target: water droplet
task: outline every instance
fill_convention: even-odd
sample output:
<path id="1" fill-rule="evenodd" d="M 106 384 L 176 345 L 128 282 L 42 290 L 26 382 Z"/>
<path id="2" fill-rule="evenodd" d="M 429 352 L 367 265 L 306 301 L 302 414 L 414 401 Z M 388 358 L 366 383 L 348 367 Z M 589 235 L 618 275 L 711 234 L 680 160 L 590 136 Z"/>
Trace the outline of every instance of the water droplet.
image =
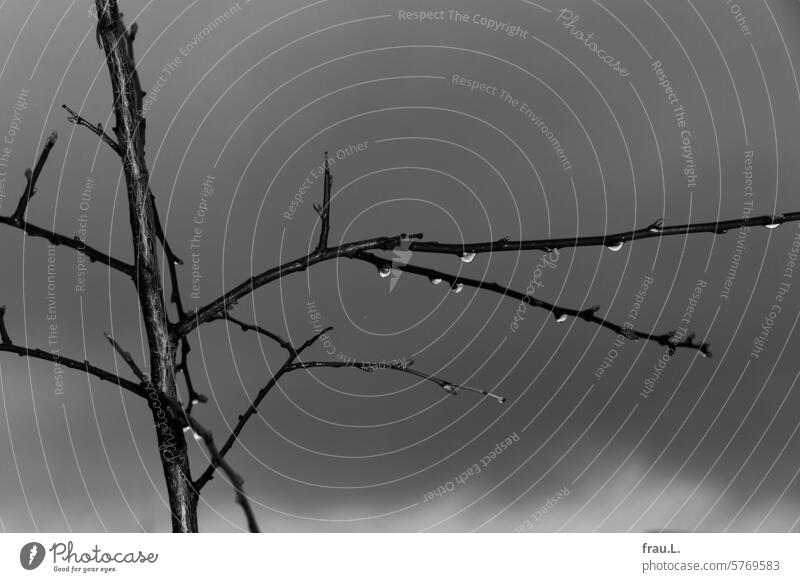
<path id="1" fill-rule="evenodd" d="M 196 405 L 199 404 L 199 400 L 196 398 L 194 399 L 192 399 L 191 402 L 192 405 Z"/>
<path id="2" fill-rule="evenodd" d="M 187 425 L 183 428 L 183 432 L 186 433 L 192 430 L 191 428 L 192 427 Z"/>
<path id="3" fill-rule="evenodd" d="M 465 263 L 469 263 L 473 261 L 476 255 L 476 253 L 472 252 L 466 252 L 461 255 L 461 261 Z"/>
<path id="4" fill-rule="evenodd" d="M 562 323 L 566 321 L 568 317 L 567 314 L 563 313 L 558 314 L 554 312 L 554 316 L 557 323 Z"/>
<path id="5" fill-rule="evenodd" d="M 431 283 L 434 285 L 438 285 L 442 283 L 442 279 L 437 277 L 438 278 L 433 278 L 431 279 Z"/>
<path id="6" fill-rule="evenodd" d="M 765 228 L 772 229 L 778 228 L 784 220 L 784 216 L 781 214 L 777 214 L 772 216 L 770 224 L 765 225 Z"/>
<path id="7" fill-rule="evenodd" d="M 505 403 L 507 399 L 505 397 L 501 397 L 497 400 L 501 403 Z"/>
<path id="8" fill-rule="evenodd" d="M 193 433 L 194 439 L 198 442 L 202 442 L 202 437 L 196 432 Z"/>
<path id="9" fill-rule="evenodd" d="M 388 265 L 382 265 L 379 269 L 379 273 L 382 278 L 385 278 L 391 275 L 391 267 Z"/>
<path id="10" fill-rule="evenodd" d="M 618 242 L 607 247 L 609 250 L 614 252 L 618 251 L 623 248 L 624 243 L 622 242 Z"/>
<path id="11" fill-rule="evenodd" d="M 448 383 L 444 383 L 446 384 L 442 384 L 442 388 L 447 392 L 454 395 L 456 394 L 456 388 L 452 385 Z"/>
<path id="12" fill-rule="evenodd" d="M 452 287 L 452 292 L 457 294 L 460 293 L 463 289 L 464 285 L 461 283 L 459 283 Z"/>

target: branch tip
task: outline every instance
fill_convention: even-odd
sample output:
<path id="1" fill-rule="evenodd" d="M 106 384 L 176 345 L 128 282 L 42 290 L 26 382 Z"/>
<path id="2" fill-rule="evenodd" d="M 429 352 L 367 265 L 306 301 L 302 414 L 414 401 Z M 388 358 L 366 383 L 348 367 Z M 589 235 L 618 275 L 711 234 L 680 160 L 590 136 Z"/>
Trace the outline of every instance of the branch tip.
<path id="1" fill-rule="evenodd" d="M 13 343 L 7 331 L 5 324 L 5 320 L 6 306 L 0 306 L 0 342 L 5 345 L 9 345 Z"/>

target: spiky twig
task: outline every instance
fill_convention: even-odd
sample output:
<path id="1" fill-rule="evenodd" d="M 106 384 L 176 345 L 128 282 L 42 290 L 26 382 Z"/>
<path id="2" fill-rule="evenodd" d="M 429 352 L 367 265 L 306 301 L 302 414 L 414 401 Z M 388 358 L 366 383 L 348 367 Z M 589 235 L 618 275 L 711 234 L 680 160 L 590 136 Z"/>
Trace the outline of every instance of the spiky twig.
<path id="1" fill-rule="evenodd" d="M 708 343 L 693 344 L 693 334 L 677 342 L 674 333 L 657 334 L 629 329 L 598 316 L 599 306 L 578 309 L 562 307 L 501 285 L 497 283 L 450 274 L 435 269 L 406 264 L 402 264 L 378 257 L 371 253 L 363 252 L 356 254 L 354 258 L 374 265 L 379 269 L 396 269 L 434 281 L 447 282 L 452 290 L 463 286 L 490 291 L 519 300 L 552 313 L 556 320 L 561 321 L 570 315 L 609 329 L 630 339 L 641 339 L 651 341 L 668 348 L 674 349 L 679 347 L 697 349 L 705 356 L 711 356 Z"/>
<path id="2" fill-rule="evenodd" d="M 644 228 L 612 234 L 580 237 L 570 237 L 513 241 L 506 238 L 493 242 L 469 243 L 442 243 L 430 241 L 420 242 L 412 242 L 408 249 L 415 252 L 446 254 L 461 256 L 466 253 L 473 253 L 477 254 L 510 251 L 538 250 L 549 251 L 560 249 L 593 246 L 615 247 L 629 241 L 652 238 L 701 233 L 723 234 L 731 230 L 743 227 L 764 226 L 775 227 L 781 224 L 800 220 L 800 211 L 786 214 L 770 215 L 723 221 L 664 226 L 661 219 Z"/>

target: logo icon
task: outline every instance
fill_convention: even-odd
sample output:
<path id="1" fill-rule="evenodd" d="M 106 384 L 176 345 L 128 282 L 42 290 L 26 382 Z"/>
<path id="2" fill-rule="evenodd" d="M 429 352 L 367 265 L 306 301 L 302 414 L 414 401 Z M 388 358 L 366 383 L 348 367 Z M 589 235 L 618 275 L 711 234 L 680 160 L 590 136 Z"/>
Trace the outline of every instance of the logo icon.
<path id="1" fill-rule="evenodd" d="M 412 258 L 413 252 L 408 250 L 395 250 L 394 252 L 395 258 L 393 262 L 400 265 L 407 265 Z M 389 289 L 391 293 L 402 275 L 404 271 L 394 268 L 390 272 L 391 276 Z"/>
<path id="2" fill-rule="evenodd" d="M 46 552 L 44 546 L 37 542 L 29 542 L 23 546 L 20 552 L 20 562 L 23 568 L 27 570 L 33 570 L 40 566 L 44 559 Z"/>

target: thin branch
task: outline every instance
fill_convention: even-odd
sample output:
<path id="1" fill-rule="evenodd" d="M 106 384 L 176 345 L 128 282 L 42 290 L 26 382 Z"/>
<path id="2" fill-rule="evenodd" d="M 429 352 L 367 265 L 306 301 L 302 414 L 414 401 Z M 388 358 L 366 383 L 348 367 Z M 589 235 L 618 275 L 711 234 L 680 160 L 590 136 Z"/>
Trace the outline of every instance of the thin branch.
<path id="1" fill-rule="evenodd" d="M 18 203 L 18 205 L 10 219 L 18 226 L 23 223 L 27 206 L 31 198 L 35 195 L 37 183 L 45 163 L 57 139 L 57 133 L 53 132 L 46 141 L 32 172 L 29 168 L 25 173 L 27 180 L 26 188 Z"/>
<path id="2" fill-rule="evenodd" d="M 187 390 L 187 395 L 189 403 L 185 409 L 187 414 L 191 414 L 194 406 L 199 403 L 204 403 L 208 402 L 208 397 L 203 394 L 197 392 L 193 384 L 188 364 L 188 355 L 191 349 L 188 339 L 184 337 L 181 342 L 181 363 L 176 367 L 176 371 L 184 373 L 183 374 Z"/>
<path id="3" fill-rule="evenodd" d="M 147 393 L 143 386 L 112 373 L 92 365 L 87 360 L 83 362 L 62 356 L 57 353 L 49 352 L 39 349 L 34 349 L 14 344 L 6 331 L 4 321 L 0 326 L 2 341 L 0 345 L 0 352 L 14 353 L 20 356 L 44 360 L 51 362 L 55 365 L 62 365 L 68 368 L 80 370 L 116 385 L 142 398 L 148 398 Z M 1 314 L 5 315 L 5 308 L 2 308 Z"/>
<path id="4" fill-rule="evenodd" d="M 241 298 L 250 294 L 260 287 L 293 273 L 303 272 L 311 266 L 318 263 L 342 257 L 354 257 L 358 252 L 366 250 L 383 250 L 390 251 L 399 247 L 408 240 L 422 238 L 420 234 L 407 235 L 403 234 L 391 237 L 381 237 L 348 243 L 321 251 L 316 250 L 310 254 L 273 268 L 251 277 L 212 302 L 188 314 L 172 327 L 172 332 L 175 339 L 182 337 L 201 325 L 221 317 Z"/>
<path id="5" fill-rule="evenodd" d="M 551 312 L 557 321 L 562 322 L 569 316 L 576 317 L 609 329 L 629 339 L 636 340 L 640 339 L 652 341 L 671 350 L 678 348 L 698 349 L 703 356 L 710 357 L 711 354 L 708 343 L 694 344 L 694 333 L 681 338 L 674 332 L 659 334 L 638 331 L 621 326 L 597 315 L 600 307 L 596 306 L 582 309 L 565 308 L 495 283 L 450 274 L 434 269 L 399 263 L 378 257 L 370 253 L 363 252 L 357 254 L 354 258 L 374 265 L 379 271 L 387 269 L 396 269 L 423 277 L 437 283 L 447 282 L 451 289 L 457 292 L 465 286 L 490 291 L 522 301 L 528 304 Z"/>
<path id="6" fill-rule="evenodd" d="M 87 128 L 94 133 L 105 143 L 121 157 L 124 155 L 122 148 L 118 145 L 116 141 L 107 134 L 104 130 L 103 125 L 99 122 L 95 125 L 91 123 L 65 104 L 62 104 L 62 108 L 69 112 L 68 121 L 76 125 L 82 126 Z"/>
<path id="7" fill-rule="evenodd" d="M 0 307 L 0 345 L 13 345 L 13 341 L 8 333 L 5 323 L 6 305 Z"/>
<path id="8" fill-rule="evenodd" d="M 0 306 L 0 343 L 5 344 L 12 344 L 13 342 L 10 337 L 7 331 L 5 323 L 6 306 Z"/>
<path id="9" fill-rule="evenodd" d="M 156 235 L 164 250 L 170 266 L 170 274 L 175 284 L 173 287 L 173 301 L 174 299 L 174 291 L 177 287 L 177 276 L 172 274 L 175 273 L 175 265 L 183 265 L 183 261 L 174 253 L 169 244 L 165 235 L 155 201 L 155 198 L 150 188 L 148 188 L 148 194 L 151 199 L 154 216 L 156 232 Z"/>
<path id="10" fill-rule="evenodd" d="M 432 242 L 407 242 L 409 251 L 451 254 L 461 256 L 465 254 L 507 251 L 538 250 L 551 251 L 557 249 L 584 246 L 605 246 L 616 248 L 628 241 L 649 238 L 686 234 L 703 233 L 723 234 L 729 230 L 745 226 L 764 226 L 774 228 L 782 223 L 800 220 L 800 211 L 788 214 L 663 227 L 660 219 L 646 228 L 616 234 L 587 237 L 559 238 L 524 241 L 511 241 L 505 238 L 495 242 L 482 243 L 448 244 Z M 314 264 L 341 257 L 354 258 L 363 251 L 378 250 L 394 250 L 410 239 L 421 239 L 422 235 L 418 235 L 373 238 L 346 244 L 323 250 L 317 249 L 309 255 L 270 269 L 249 279 L 180 321 L 172 329 L 177 338 L 187 334 L 197 327 L 222 315 L 241 298 L 253 292 L 260 287 L 290 274 L 304 271 Z M 663 338 L 650 334 L 639 334 L 642 339 Z M 568 314 L 579 314 L 579 310 L 562 310 Z M 485 284 L 480 288 L 489 288 Z"/>
<path id="11" fill-rule="evenodd" d="M 63 245 L 84 254 L 91 262 L 96 262 L 104 264 L 133 278 L 135 273 L 134 266 L 112 257 L 82 242 L 78 236 L 70 237 L 48 230 L 32 224 L 24 220 L 18 224 L 10 217 L 0 216 L 0 224 L 4 224 L 20 229 L 30 236 L 47 239 L 52 245 Z"/>
<path id="12" fill-rule="evenodd" d="M 661 219 L 644 228 L 613 234 L 592 236 L 513 241 L 506 238 L 493 242 L 451 244 L 435 242 L 412 242 L 409 246 L 409 250 L 416 252 L 447 254 L 459 256 L 495 252 L 533 250 L 551 251 L 558 249 L 591 246 L 603 246 L 616 248 L 629 241 L 670 236 L 701 233 L 723 234 L 730 230 L 746 227 L 763 226 L 774 228 L 781 224 L 800 220 L 800 211 L 786 214 L 770 215 L 723 221 L 667 226 L 663 226 Z"/>
<path id="13" fill-rule="evenodd" d="M 26 187 L 13 214 L 7 217 L 0 216 L 0 224 L 5 224 L 22 230 L 30 236 L 45 238 L 54 245 L 63 245 L 74 249 L 84 254 L 93 262 L 101 262 L 132 277 L 134 270 L 132 266 L 111 257 L 85 244 L 76 236 L 71 238 L 36 226 L 26 221 L 25 216 L 28 205 L 31 199 L 37 192 L 37 184 L 42 171 L 52 149 L 57 139 L 57 133 L 53 132 L 46 141 L 41 153 L 32 171 L 28 169 L 25 173 L 27 182 Z"/>
<path id="14" fill-rule="evenodd" d="M 324 252 L 328 247 L 328 242 L 331 220 L 330 216 L 331 198 L 332 180 L 333 180 L 329 165 L 328 152 L 325 152 L 324 171 L 323 194 L 323 202 L 321 206 L 315 204 L 314 207 L 320 216 L 321 222 L 321 226 L 319 242 L 317 248 L 317 252 Z"/>
<path id="15" fill-rule="evenodd" d="M 101 123 L 95 125 L 91 123 L 65 104 L 61 105 L 70 114 L 67 120 L 77 125 L 86 127 L 94 133 L 116 153 L 124 159 L 124 150 L 105 132 Z M 155 221 L 156 234 L 164 249 L 169 262 L 171 275 L 173 274 L 175 264 L 183 265 L 183 261 L 174 253 L 167 241 L 155 203 L 153 194 L 151 189 L 148 189 L 148 194 L 153 200 L 153 209 Z M 138 28 L 135 22 L 130 28 L 128 35 L 128 39 L 131 44 L 129 48 L 132 55 L 132 41 Z"/>
<path id="16" fill-rule="evenodd" d="M 234 317 L 227 312 L 216 319 L 230 322 L 240 327 L 242 331 L 254 331 L 269 338 L 278 344 L 284 349 L 288 351 L 290 354 L 294 353 L 295 348 L 287 341 L 278 335 L 260 326 L 244 322 Z"/>
<path id="17" fill-rule="evenodd" d="M 122 348 L 109 334 L 103 334 L 112 346 L 128 365 L 136 376 L 143 382 L 148 382 L 148 376 L 144 373 L 142 371 L 130 353 Z"/>
<path id="18" fill-rule="evenodd" d="M 410 368 L 413 363 L 388 365 L 372 362 L 315 361 L 310 362 L 300 362 L 290 365 L 288 371 L 316 368 L 352 368 L 367 372 L 373 372 L 377 370 L 392 370 L 416 376 L 432 382 L 440 386 L 444 391 L 453 396 L 457 395 L 459 390 L 475 393 L 484 397 L 490 397 L 495 399 L 500 403 L 505 403 L 507 398 L 479 389 L 453 383 L 433 375 Z"/>

